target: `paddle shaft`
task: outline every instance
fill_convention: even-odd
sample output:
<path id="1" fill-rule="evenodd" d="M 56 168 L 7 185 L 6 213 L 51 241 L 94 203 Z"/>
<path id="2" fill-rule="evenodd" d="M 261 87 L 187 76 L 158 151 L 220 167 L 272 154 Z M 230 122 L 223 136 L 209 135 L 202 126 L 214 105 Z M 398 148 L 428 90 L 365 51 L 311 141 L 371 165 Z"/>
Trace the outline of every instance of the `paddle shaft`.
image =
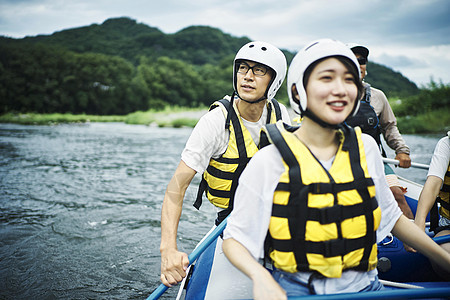
<path id="1" fill-rule="evenodd" d="M 412 162 L 411 164 L 411 168 L 412 167 L 423 169 L 429 169 L 429 165 L 428 165 L 417 163 Z M 383 162 L 392 164 L 397 165 L 399 165 L 400 162 L 398 160 L 386 158 L 383 158 Z"/>
<path id="2" fill-rule="evenodd" d="M 446 235 L 437 237 L 434 237 L 433 239 L 437 244 L 450 243 L 450 234 Z"/>
<path id="3" fill-rule="evenodd" d="M 190 265 L 199 257 L 212 242 L 216 240 L 219 235 L 223 232 L 226 226 L 227 221 L 226 217 L 202 242 L 198 245 L 188 257 L 189 261 L 189 265 Z M 146 299 L 148 300 L 152 300 L 157 299 L 169 288 L 163 284 L 160 284 L 160 286 L 152 292 L 152 294 Z"/>

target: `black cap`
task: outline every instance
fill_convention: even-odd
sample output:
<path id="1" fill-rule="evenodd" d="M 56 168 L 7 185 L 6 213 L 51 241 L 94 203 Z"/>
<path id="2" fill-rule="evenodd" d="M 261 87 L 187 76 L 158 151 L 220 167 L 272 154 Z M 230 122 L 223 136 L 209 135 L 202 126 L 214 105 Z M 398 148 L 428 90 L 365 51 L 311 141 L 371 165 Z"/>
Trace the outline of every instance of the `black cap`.
<path id="1" fill-rule="evenodd" d="M 367 59 L 369 54 L 369 50 L 365 46 L 354 43 L 350 43 L 346 45 L 356 54 L 359 54 L 366 58 Z"/>

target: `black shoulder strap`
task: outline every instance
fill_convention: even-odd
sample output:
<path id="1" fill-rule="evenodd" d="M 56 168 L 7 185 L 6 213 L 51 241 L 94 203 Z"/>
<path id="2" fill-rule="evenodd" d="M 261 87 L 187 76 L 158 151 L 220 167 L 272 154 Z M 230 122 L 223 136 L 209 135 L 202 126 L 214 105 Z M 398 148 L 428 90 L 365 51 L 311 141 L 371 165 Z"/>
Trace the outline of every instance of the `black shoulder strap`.
<path id="1" fill-rule="evenodd" d="M 261 130 L 260 133 L 260 138 L 259 149 L 261 149 L 270 144 L 270 141 L 267 134 L 264 130 Z"/>
<path id="2" fill-rule="evenodd" d="M 290 231 L 292 236 L 305 236 L 306 226 L 307 201 L 302 201 L 299 199 L 306 199 L 304 193 L 307 192 L 302 183 L 300 166 L 294 154 L 283 137 L 276 124 L 266 125 L 267 131 L 272 141 L 279 151 L 284 161 L 289 167 L 289 187 L 290 193 L 288 205 L 298 205 L 298 218 L 292 218 L 288 219 Z M 296 248 L 294 252 L 297 262 L 304 264 L 307 262 L 305 240 L 297 240 L 293 245 Z M 277 204 L 273 204 L 273 209 L 276 209 Z"/>
<path id="3" fill-rule="evenodd" d="M 203 176 L 202 177 L 200 184 L 198 188 L 197 196 L 195 201 L 193 205 L 198 211 L 199 209 L 202 204 L 202 196 L 205 191 L 207 187 L 207 183 Z"/>
<path id="4" fill-rule="evenodd" d="M 439 196 L 438 196 L 430 211 L 430 230 L 436 233 L 435 230 L 439 227 L 438 222 L 439 224 L 439 216 L 438 207 L 438 203 L 440 199 Z"/>
<path id="5" fill-rule="evenodd" d="M 370 84 L 368 84 L 366 83 L 364 87 L 365 87 L 365 98 L 364 100 L 368 103 L 370 103 L 371 97 L 371 88 Z"/>
<path id="6" fill-rule="evenodd" d="M 272 105 L 275 112 L 276 122 L 282 119 L 281 111 L 280 106 L 277 100 L 273 98 L 272 99 L 270 103 L 272 103 L 268 105 L 267 115 L 266 120 L 266 124 L 270 124 L 272 111 Z"/>
<path id="7" fill-rule="evenodd" d="M 234 92 L 233 94 L 230 101 L 229 101 L 225 99 L 218 100 L 217 102 L 219 102 L 224 106 L 227 111 L 227 118 L 225 124 L 225 130 L 229 130 L 231 120 L 231 116 L 234 112 L 233 105 L 232 107 L 232 103 L 234 96 Z M 202 177 L 198 190 L 196 199 L 193 205 L 198 211 L 199 209 L 202 204 L 202 196 L 205 191 L 206 191 L 207 187 L 207 183 L 203 176 Z M 209 109 L 209 111 L 213 110 L 219 106 L 218 104 L 213 104 Z"/>
<path id="8" fill-rule="evenodd" d="M 234 95 L 233 93 L 232 97 L 229 101 L 225 99 L 218 100 L 218 102 L 220 102 L 226 108 L 227 112 L 227 118 L 225 124 L 225 128 L 226 130 L 229 129 L 231 117 L 231 111 L 233 108 L 233 103 L 232 105 Z M 215 106 L 210 109 L 210 110 L 216 107 L 218 106 Z"/>
<path id="9" fill-rule="evenodd" d="M 367 270 L 368 266 L 369 257 L 372 249 L 372 245 L 376 242 L 376 232 L 373 230 L 374 226 L 373 209 L 370 195 L 366 186 L 360 186 L 355 188 L 363 200 L 362 204 L 366 222 L 366 233 L 367 233 L 363 239 L 365 245 L 363 255 L 360 264 L 356 269 Z M 351 127 L 347 125 L 346 127 L 347 133 L 345 137 L 343 148 L 346 146 L 351 162 L 352 173 L 355 179 L 360 179 L 365 178 L 364 170 L 362 169 L 360 160 L 361 160 L 357 136 L 355 130 Z M 370 180 L 372 184 L 372 186 L 374 181 Z"/>
<path id="10" fill-rule="evenodd" d="M 271 101 L 274 107 L 276 119 L 276 121 L 278 121 L 282 119 L 281 110 L 280 106 L 278 102 L 274 97 Z"/>
<path id="11" fill-rule="evenodd" d="M 234 195 L 237 187 L 238 181 L 237 179 L 240 175 L 250 159 L 247 156 L 247 152 L 244 138 L 242 129 L 239 118 L 233 106 L 234 93 L 230 101 L 223 99 L 218 101 L 222 103 L 227 110 L 227 117 L 225 125 L 225 130 L 229 130 L 230 125 L 232 122 L 234 130 L 237 148 L 238 149 L 239 161 L 238 166 L 234 173 L 237 178 L 232 180 L 232 183 L 230 191 L 230 197 L 229 204 L 227 209 L 223 211 L 224 213 L 221 218 L 220 222 L 232 211 L 234 204 Z M 196 200 L 194 203 L 194 208 L 195 206 L 198 210 L 202 203 L 202 196 L 204 192 L 208 189 L 208 185 L 206 181 L 202 175 L 202 180 L 199 187 Z M 218 224 L 216 221 L 216 225 Z"/>

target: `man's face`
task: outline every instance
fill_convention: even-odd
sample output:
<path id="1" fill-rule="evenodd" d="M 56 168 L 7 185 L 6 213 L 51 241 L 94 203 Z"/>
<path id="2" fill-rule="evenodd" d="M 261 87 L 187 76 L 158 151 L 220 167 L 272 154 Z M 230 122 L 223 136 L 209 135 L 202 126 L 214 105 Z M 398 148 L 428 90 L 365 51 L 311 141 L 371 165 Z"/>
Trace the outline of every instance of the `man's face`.
<path id="1" fill-rule="evenodd" d="M 366 74 L 367 60 L 365 57 L 358 53 L 355 53 L 356 58 L 357 56 L 358 61 L 362 60 L 366 60 L 365 61 L 363 64 L 360 62 L 359 61 L 361 73 L 361 80 L 363 80 Z"/>
<path id="2" fill-rule="evenodd" d="M 264 97 L 269 83 L 271 82 L 272 77 L 272 73 L 271 69 L 264 65 L 251 61 L 245 60 L 247 61 L 242 61 L 238 64 L 236 77 L 237 79 L 237 91 L 240 97 L 245 100 L 251 102 L 256 101 Z"/>

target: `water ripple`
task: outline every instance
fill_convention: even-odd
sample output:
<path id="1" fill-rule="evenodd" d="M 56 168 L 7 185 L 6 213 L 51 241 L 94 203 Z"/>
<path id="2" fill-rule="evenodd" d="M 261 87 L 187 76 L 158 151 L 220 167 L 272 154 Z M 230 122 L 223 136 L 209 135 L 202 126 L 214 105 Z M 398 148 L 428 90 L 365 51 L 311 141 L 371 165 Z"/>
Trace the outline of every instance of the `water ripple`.
<path id="1" fill-rule="evenodd" d="M 91 124 L 48 126 L 28 126 L 0 123 L 0 299 L 144 299 L 159 285 L 160 259 L 159 253 L 160 231 L 160 212 L 166 186 L 179 162 L 181 152 L 190 133 L 191 129 L 157 128 L 116 123 L 95 123 Z M 179 228 L 179 249 L 190 253 L 201 238 L 210 228 L 214 219 L 214 208 L 206 200 L 199 212 L 192 206 L 200 179 L 198 174 L 186 192 Z M 429 163 L 432 151 L 427 145 L 433 147 L 439 137 L 405 136 L 411 147 L 413 159 L 420 163 Z M 171 289 L 161 298 L 166 299 L 173 298 L 177 291 Z"/>

